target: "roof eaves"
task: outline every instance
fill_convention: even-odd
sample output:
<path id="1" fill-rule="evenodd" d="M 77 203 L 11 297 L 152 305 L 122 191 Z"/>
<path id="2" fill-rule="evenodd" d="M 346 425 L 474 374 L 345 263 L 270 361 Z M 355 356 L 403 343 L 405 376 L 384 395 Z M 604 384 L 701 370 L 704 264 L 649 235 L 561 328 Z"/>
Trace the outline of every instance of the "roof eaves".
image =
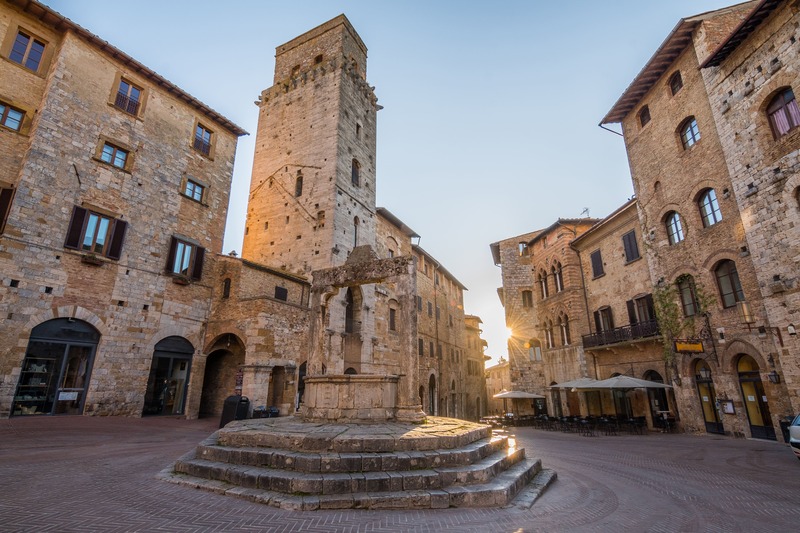
<path id="1" fill-rule="evenodd" d="M 758 26 L 765 19 L 778 7 L 782 0 L 762 0 L 742 21 L 726 40 L 721 43 L 699 67 L 704 68 L 719 66 Z"/>

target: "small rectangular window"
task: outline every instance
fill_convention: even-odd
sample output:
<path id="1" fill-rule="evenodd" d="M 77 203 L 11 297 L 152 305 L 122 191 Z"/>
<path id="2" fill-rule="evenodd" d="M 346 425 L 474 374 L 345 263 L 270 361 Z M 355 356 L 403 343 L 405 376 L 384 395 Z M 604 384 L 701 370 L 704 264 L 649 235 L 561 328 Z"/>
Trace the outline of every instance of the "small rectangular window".
<path id="1" fill-rule="evenodd" d="M 25 113 L 22 111 L 0 101 L 0 125 L 1 125 L 14 131 L 20 131 L 23 121 Z"/>
<path id="2" fill-rule="evenodd" d="M 276 286 L 275 289 L 275 299 L 286 301 L 288 300 L 288 289 L 283 287 Z"/>
<path id="3" fill-rule="evenodd" d="M 600 250 L 596 250 L 590 254 L 593 277 L 596 278 L 604 275 L 604 268 L 601 254 Z"/>
<path id="4" fill-rule="evenodd" d="M 532 291 L 530 290 L 523 290 L 522 293 L 522 304 L 524 308 L 529 308 L 533 307 Z"/>
<path id="5" fill-rule="evenodd" d="M 434 351 L 434 345 L 433 341 L 430 341 L 429 344 L 429 353 L 430 357 L 433 357 L 435 352 Z"/>
<path id="6" fill-rule="evenodd" d="M 138 113 L 142 94 L 142 89 L 124 79 L 121 79 L 119 85 L 116 96 L 113 104 L 118 108 L 130 114 L 135 115 Z"/>
<path id="7" fill-rule="evenodd" d="M 418 354 L 419 356 L 423 356 L 424 354 L 424 340 L 421 338 L 419 338 L 418 341 Z"/>
<path id="8" fill-rule="evenodd" d="M 9 55 L 10 60 L 23 66 L 32 71 L 37 72 L 41 63 L 45 48 L 45 43 L 22 31 L 18 31 L 17 35 Z"/>
<path id="9" fill-rule="evenodd" d="M 635 229 L 627 233 L 622 236 L 626 262 L 630 262 L 639 258 L 640 256 L 636 236 Z"/>
<path id="10" fill-rule="evenodd" d="M 190 179 L 187 179 L 184 194 L 188 197 L 199 202 L 202 202 L 205 187 L 202 185 Z"/>
<path id="11" fill-rule="evenodd" d="M 417 305 L 417 309 L 420 313 L 423 309 L 423 303 L 421 295 L 416 297 Z"/>
<path id="12" fill-rule="evenodd" d="M 100 157 L 102 161 L 121 169 L 125 169 L 128 159 L 128 151 L 114 145 L 105 141 Z"/>
<path id="13" fill-rule="evenodd" d="M 427 306 L 428 316 L 431 317 L 433 316 L 433 306 L 431 302 L 427 302 Z"/>
<path id="14" fill-rule="evenodd" d="M 195 131 L 194 143 L 193 144 L 194 148 L 203 154 L 209 157 L 211 150 L 212 132 L 200 124 L 197 124 Z"/>
<path id="15" fill-rule="evenodd" d="M 389 330 L 392 331 L 396 331 L 396 310 L 391 308 L 389 310 Z"/>

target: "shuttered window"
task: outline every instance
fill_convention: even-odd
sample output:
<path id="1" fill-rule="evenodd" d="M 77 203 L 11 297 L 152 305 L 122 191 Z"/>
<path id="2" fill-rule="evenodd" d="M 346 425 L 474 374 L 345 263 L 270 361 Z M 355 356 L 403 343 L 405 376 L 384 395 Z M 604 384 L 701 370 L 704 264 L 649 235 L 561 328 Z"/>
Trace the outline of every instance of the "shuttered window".
<path id="1" fill-rule="evenodd" d="M 636 240 L 636 234 L 634 229 L 628 233 L 624 234 L 622 238 L 626 260 L 626 262 L 630 262 L 640 258 L 640 252 L 639 254 L 638 244 Z"/>
<path id="2" fill-rule="evenodd" d="M 106 257 L 110 259 L 118 260 L 121 256 L 122 248 L 127 227 L 127 222 L 85 209 L 75 205 L 63 247 Z"/>
<path id="3" fill-rule="evenodd" d="M 178 276 L 184 276 L 196 281 L 201 279 L 205 249 L 197 245 L 172 236 L 171 240 L 169 252 L 165 270 L 170 274 Z"/>
<path id="4" fill-rule="evenodd" d="M 596 250 L 590 254 L 591 262 L 593 277 L 596 278 L 604 275 L 604 269 L 603 265 L 602 256 L 600 250 Z"/>

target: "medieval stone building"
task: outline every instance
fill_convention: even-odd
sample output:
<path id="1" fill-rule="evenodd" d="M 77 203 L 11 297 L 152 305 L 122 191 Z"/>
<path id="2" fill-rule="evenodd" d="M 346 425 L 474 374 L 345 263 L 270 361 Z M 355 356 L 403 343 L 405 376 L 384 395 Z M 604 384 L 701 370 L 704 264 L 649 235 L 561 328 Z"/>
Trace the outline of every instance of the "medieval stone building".
<path id="1" fill-rule="evenodd" d="M 343 264 L 354 247 L 369 244 L 380 257 L 415 256 L 420 270 L 419 297 L 437 304 L 437 320 L 420 314 L 420 338 L 437 342 L 436 364 L 419 357 L 426 379 L 435 379 L 435 401 L 425 409 L 478 418 L 472 389 L 468 389 L 463 286 L 410 239 L 416 235 L 388 211 L 375 207 L 375 143 L 377 99 L 366 81 L 366 47 L 343 15 L 277 48 L 274 84 L 258 98 L 259 122 L 242 258 L 220 255 L 237 138 L 246 132 L 149 69 L 41 4 L 11 0 L 1 5 L 0 48 L 0 254 L 3 323 L 0 327 L 0 415 L 80 413 L 136 416 L 154 414 L 194 416 L 219 414 L 225 396 L 237 392 L 249 397 L 252 407 L 275 407 L 283 414 L 293 413 L 303 398 L 308 349 L 310 277 L 314 270 Z M 397 340 L 400 296 L 391 284 L 372 284 L 340 291 L 331 307 L 330 347 L 344 355 L 339 374 L 369 374 L 417 353 L 404 353 Z M 446 391 L 437 385 L 442 379 L 451 385 Z"/>

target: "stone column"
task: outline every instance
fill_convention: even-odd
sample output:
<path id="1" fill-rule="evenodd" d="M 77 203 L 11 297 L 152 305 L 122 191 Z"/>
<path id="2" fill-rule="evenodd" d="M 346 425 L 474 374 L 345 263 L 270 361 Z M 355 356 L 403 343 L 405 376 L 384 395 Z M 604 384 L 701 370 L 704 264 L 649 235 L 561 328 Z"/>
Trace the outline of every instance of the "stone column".
<path id="1" fill-rule="evenodd" d="M 419 365 L 416 353 L 417 336 L 416 277 L 416 261 L 410 261 L 407 265 L 406 273 L 396 277 L 396 289 L 399 296 L 399 317 L 401 345 L 400 362 L 400 377 L 397 390 L 397 419 L 402 421 L 421 422 L 426 418 L 419 400 Z"/>

